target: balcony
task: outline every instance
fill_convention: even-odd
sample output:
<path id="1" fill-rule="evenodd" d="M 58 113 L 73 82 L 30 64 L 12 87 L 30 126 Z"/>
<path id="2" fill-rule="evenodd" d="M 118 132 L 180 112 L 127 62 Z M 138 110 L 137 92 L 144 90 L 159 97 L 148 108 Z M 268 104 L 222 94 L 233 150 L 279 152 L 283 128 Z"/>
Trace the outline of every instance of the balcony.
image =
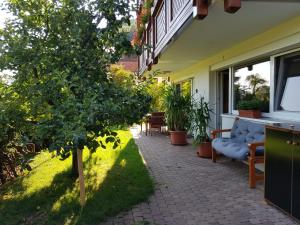
<path id="1" fill-rule="evenodd" d="M 151 16 L 145 28 L 140 40 L 143 47 L 139 60 L 139 73 L 142 74 L 151 69 L 159 70 L 163 73 L 168 74 L 180 71 L 221 52 L 233 47 L 289 20 L 299 15 L 300 6 L 299 1 L 291 0 L 284 1 L 274 0 L 214 0 L 210 1 L 200 0 L 154 0 L 151 9 Z M 240 3 L 240 5 L 234 5 L 234 3 Z"/>
<path id="2" fill-rule="evenodd" d="M 193 1 L 189 0 L 154 0 L 153 5 L 151 9 L 151 16 L 149 22 L 146 24 L 144 32 L 141 39 L 142 41 L 141 43 L 143 47 L 141 54 L 139 58 L 139 73 L 141 74 L 148 69 L 151 70 L 152 65 L 157 63 L 158 58 L 160 54 L 174 36 L 174 35 L 183 25 L 189 18 L 192 18 L 193 12 Z"/>

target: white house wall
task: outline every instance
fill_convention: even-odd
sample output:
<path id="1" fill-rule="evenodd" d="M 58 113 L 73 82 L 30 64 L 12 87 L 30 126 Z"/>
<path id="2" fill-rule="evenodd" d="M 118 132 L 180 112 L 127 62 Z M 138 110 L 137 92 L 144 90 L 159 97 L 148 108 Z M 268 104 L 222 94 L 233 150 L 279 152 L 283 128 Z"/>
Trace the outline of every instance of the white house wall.
<path id="1" fill-rule="evenodd" d="M 271 29 L 252 38 L 237 44 L 231 48 L 227 49 L 204 60 L 200 61 L 194 65 L 177 72 L 170 75 L 172 80 L 176 82 L 189 78 L 193 78 L 193 93 L 196 93 L 196 88 L 200 94 L 204 96 L 206 100 L 212 101 L 216 96 L 212 94 L 216 92 L 215 79 L 210 79 L 211 70 L 213 71 L 228 67 L 245 61 L 265 56 L 269 57 L 273 55 L 300 47 L 300 16 L 283 23 Z M 222 117 L 222 124 L 223 128 L 231 127 L 233 122 L 233 117 Z"/>

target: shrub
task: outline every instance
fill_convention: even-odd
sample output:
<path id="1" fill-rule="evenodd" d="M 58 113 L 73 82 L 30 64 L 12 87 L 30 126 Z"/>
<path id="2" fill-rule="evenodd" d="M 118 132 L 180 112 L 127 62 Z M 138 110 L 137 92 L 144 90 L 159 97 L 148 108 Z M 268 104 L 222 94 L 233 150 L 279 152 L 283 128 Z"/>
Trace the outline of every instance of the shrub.
<path id="1" fill-rule="evenodd" d="M 207 131 L 211 117 L 210 118 L 210 113 L 212 113 L 212 111 L 209 106 L 209 103 L 205 100 L 203 96 L 199 96 L 201 97 L 198 99 L 194 100 L 193 104 L 192 117 L 192 124 L 191 128 L 194 133 L 194 145 L 198 145 L 208 140 L 209 138 Z"/>
<path id="2" fill-rule="evenodd" d="M 239 102 L 237 107 L 238 107 L 239 110 L 260 110 L 262 106 L 262 101 L 261 101 L 257 99 L 253 99 L 251 100 L 244 100 Z"/>
<path id="3" fill-rule="evenodd" d="M 170 86 L 167 86 L 166 91 L 164 103 L 165 104 L 166 114 L 167 123 L 170 130 L 175 131 L 185 131 L 189 129 L 190 127 L 190 117 L 192 105 L 191 102 L 191 97 L 188 95 L 182 95 L 177 89 L 175 84 L 171 84 Z"/>

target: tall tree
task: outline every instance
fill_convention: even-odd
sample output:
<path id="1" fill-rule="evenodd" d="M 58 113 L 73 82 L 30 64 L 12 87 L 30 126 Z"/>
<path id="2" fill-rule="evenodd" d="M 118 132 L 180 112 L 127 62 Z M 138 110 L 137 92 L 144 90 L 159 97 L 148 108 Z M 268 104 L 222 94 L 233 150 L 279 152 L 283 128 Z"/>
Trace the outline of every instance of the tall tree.
<path id="1" fill-rule="evenodd" d="M 258 86 L 264 85 L 267 81 L 263 78 L 259 75 L 261 74 L 254 74 L 250 75 L 246 77 L 246 81 L 248 81 L 250 86 L 252 87 L 252 92 L 253 96 L 256 96 L 256 91 L 257 93 Z"/>
<path id="2" fill-rule="evenodd" d="M 77 175 L 77 158 L 76 149 L 82 149 L 86 145 L 93 150 L 100 146 L 105 147 L 105 143 L 99 143 L 96 139 L 99 135 L 107 137 L 106 142 L 114 142 L 116 148 L 119 141 L 115 133 L 108 128 L 113 125 L 137 122 L 147 111 L 148 97 L 142 89 L 137 89 L 133 92 L 114 85 L 109 76 L 109 66 L 119 60 L 121 56 L 129 50 L 131 46 L 126 33 L 121 30 L 123 25 L 130 22 L 130 9 L 127 0 L 30 0 L 26 1 L 20 0 L 8 0 L 6 6 L 13 16 L 6 24 L 4 29 L 0 30 L 0 71 L 7 70 L 15 71 L 14 84 L 18 93 L 22 95 L 30 110 L 31 119 L 35 122 L 35 131 L 32 135 L 34 139 L 42 141 L 52 150 L 57 150 L 63 158 L 73 155 L 73 172 Z"/>

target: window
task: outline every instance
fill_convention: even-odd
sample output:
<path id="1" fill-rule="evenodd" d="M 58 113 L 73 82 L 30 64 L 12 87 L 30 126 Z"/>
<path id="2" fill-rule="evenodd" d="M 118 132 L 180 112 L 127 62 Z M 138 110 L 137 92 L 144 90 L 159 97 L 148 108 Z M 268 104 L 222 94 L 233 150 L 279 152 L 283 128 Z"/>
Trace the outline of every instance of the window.
<path id="1" fill-rule="evenodd" d="M 289 54 L 281 56 L 275 58 L 275 62 L 274 85 L 274 111 L 278 111 L 282 110 L 296 112 L 300 112 L 300 103 L 299 99 L 300 93 L 300 51 L 295 53 Z"/>
<path id="2" fill-rule="evenodd" d="M 233 109 L 236 110 L 238 105 L 240 101 L 247 100 L 258 99 L 261 103 L 261 112 L 269 112 L 270 94 L 270 60 L 266 61 L 262 61 L 255 63 L 248 64 L 234 68 L 233 85 L 234 88 L 233 93 Z"/>

